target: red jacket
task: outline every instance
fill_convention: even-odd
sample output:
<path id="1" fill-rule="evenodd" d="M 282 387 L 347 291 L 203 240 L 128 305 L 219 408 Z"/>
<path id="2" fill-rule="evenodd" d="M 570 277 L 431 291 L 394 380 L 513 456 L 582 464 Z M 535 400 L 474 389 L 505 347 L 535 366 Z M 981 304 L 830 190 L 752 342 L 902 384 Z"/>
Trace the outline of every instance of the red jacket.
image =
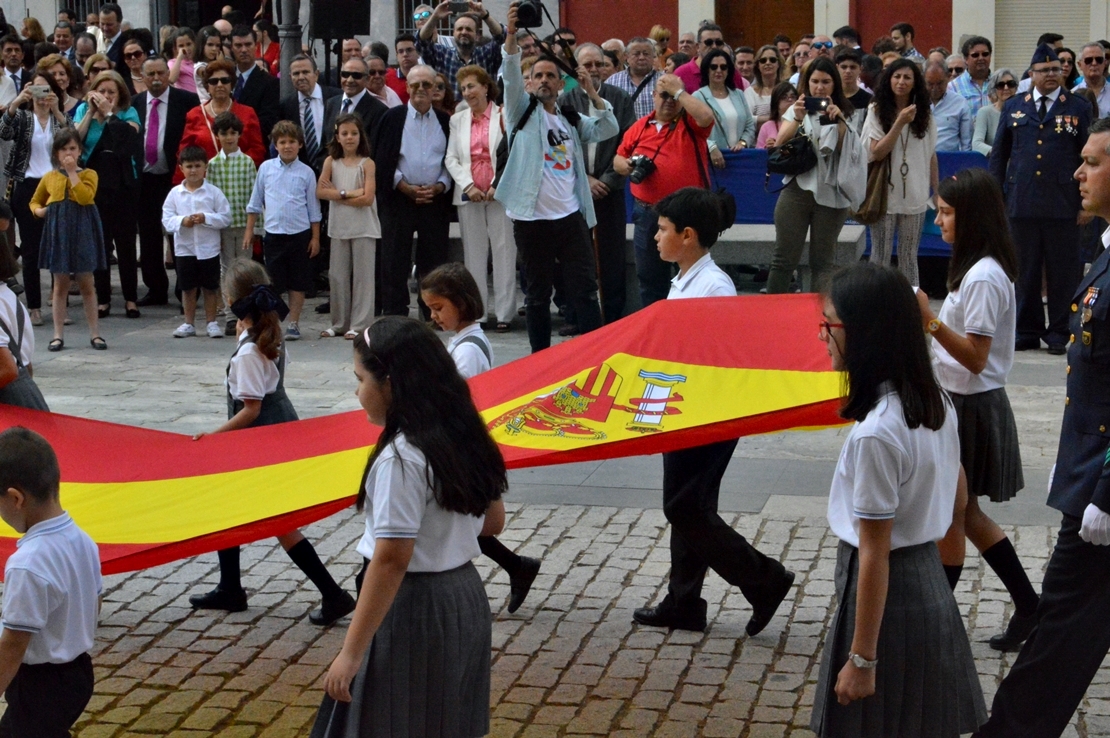
<path id="1" fill-rule="evenodd" d="M 209 159 L 214 158 L 220 149 L 219 143 L 211 126 L 213 119 L 207 114 L 207 104 L 192 108 L 186 115 L 185 127 L 179 148 L 179 154 L 186 146 L 199 146 L 204 149 Z M 257 167 L 267 158 L 258 118 L 254 110 L 248 106 L 233 101 L 231 110 L 243 123 L 244 129 L 239 141 L 240 149 L 255 161 Z M 184 178 L 179 167 L 173 174 L 173 184 L 179 184 Z"/>

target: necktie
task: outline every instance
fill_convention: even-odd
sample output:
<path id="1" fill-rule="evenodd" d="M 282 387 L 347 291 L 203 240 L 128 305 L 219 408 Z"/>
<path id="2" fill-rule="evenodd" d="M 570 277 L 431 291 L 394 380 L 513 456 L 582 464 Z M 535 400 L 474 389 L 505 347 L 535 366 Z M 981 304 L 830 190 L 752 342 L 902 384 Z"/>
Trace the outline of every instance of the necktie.
<path id="1" fill-rule="evenodd" d="M 341 113 L 345 114 L 350 112 L 351 100 L 350 98 L 345 98 L 342 103 Z"/>
<path id="2" fill-rule="evenodd" d="M 1048 99 L 1047 96 L 1042 96 L 1040 99 L 1039 116 L 1042 122 L 1045 120 L 1047 112 L 1047 103 Z"/>
<path id="3" fill-rule="evenodd" d="M 237 79 L 235 86 L 233 90 L 233 99 L 238 102 L 245 85 L 245 77 L 241 73 Z"/>
<path id="4" fill-rule="evenodd" d="M 21 92 L 22 84 L 22 79 L 21 75 L 17 72 L 12 72 L 10 76 L 15 86 L 17 94 Z"/>
<path id="5" fill-rule="evenodd" d="M 306 145 L 306 153 L 309 161 L 315 161 L 319 147 L 314 119 L 311 105 L 312 99 L 306 97 L 304 100 L 304 111 L 303 116 Z"/>
<path id="6" fill-rule="evenodd" d="M 161 101 L 155 98 L 151 103 L 151 108 L 147 122 L 147 132 L 145 142 L 145 159 L 148 166 L 152 167 L 156 165 L 158 160 L 158 140 L 160 124 L 160 115 L 159 108 Z"/>

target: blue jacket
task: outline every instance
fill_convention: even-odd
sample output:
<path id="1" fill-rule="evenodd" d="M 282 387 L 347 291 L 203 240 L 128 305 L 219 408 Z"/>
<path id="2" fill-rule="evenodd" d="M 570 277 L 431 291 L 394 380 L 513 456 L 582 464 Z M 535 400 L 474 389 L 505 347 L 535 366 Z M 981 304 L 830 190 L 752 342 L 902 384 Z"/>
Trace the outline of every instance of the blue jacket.
<path id="1" fill-rule="evenodd" d="M 727 127 L 722 106 L 725 102 L 716 98 L 708 87 L 702 87 L 693 94 L 711 107 L 714 116 L 715 124 L 710 136 L 709 143 L 709 149 L 717 148 L 722 151 L 729 151 L 730 147 L 727 138 Z M 738 89 L 731 89 L 727 102 L 736 110 L 738 117 L 738 130 L 740 139 L 744 140 L 749 148 L 754 147 L 756 140 L 756 122 L 747 102 L 744 92 Z"/>
<path id="2" fill-rule="evenodd" d="M 522 217 L 532 217 L 543 177 L 545 151 L 547 147 L 544 117 L 537 108 L 513 140 L 504 171 L 495 193 L 495 199 L 503 204 L 508 211 Z M 593 200 L 585 167 L 583 142 L 603 141 L 619 134 L 619 126 L 610 103 L 605 100 L 605 108 L 597 118 L 582 115 L 577 127 L 567 126 L 574 138 L 575 152 L 573 163 L 575 174 L 575 192 L 580 210 L 590 228 L 596 225 Z M 529 97 L 525 90 L 520 63 L 520 53 L 509 55 L 503 51 L 502 73 L 504 82 L 504 119 L 507 135 L 514 129 L 528 107 Z"/>
<path id="3" fill-rule="evenodd" d="M 1081 151 L 1087 140 L 1092 107 L 1085 99 L 1062 90 L 1057 99 L 1048 109 L 1046 119 L 1042 123 L 1032 93 L 1016 96 L 1007 101 L 1002 111 L 989 162 L 990 171 L 1001 184 L 1005 193 L 1008 216 L 1015 218 L 1075 219 L 1081 207 L 1078 184 L 1072 176 L 1081 162 Z"/>

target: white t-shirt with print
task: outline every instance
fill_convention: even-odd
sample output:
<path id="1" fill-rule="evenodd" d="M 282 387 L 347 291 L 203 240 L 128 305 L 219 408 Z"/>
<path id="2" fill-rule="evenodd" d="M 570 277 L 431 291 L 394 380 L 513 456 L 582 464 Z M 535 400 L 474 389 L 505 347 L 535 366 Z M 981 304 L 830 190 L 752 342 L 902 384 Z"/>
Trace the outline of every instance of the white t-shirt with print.
<path id="1" fill-rule="evenodd" d="M 533 220 L 557 220 L 571 215 L 579 211 L 575 188 L 576 176 L 574 168 L 574 157 L 578 155 L 574 139 L 562 118 L 538 108 L 537 113 L 542 112 L 546 125 L 546 143 L 544 157 L 543 177 L 533 215 Z"/>

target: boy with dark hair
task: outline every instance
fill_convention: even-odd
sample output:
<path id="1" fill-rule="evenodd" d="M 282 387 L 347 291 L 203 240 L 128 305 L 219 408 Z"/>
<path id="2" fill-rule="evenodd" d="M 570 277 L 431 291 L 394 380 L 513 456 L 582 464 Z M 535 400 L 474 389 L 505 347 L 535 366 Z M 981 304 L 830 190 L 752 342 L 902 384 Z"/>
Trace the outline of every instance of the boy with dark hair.
<path id="1" fill-rule="evenodd" d="M 41 436 L 20 426 L 0 432 L 0 519 L 23 535 L 5 567 L 0 640 L 0 686 L 7 701 L 7 709 L 0 721 L 0 736 L 66 736 L 93 695 L 94 675 L 89 650 L 93 647 L 102 587 L 97 545 L 79 528 L 61 506 L 59 497 L 60 475 L 57 457 L 47 441 Z"/>
<path id="2" fill-rule="evenodd" d="M 174 249 L 178 281 L 182 294 L 185 322 L 172 333 L 175 338 L 191 337 L 196 335 L 194 324 L 199 289 L 203 291 L 207 335 L 211 338 L 221 338 L 225 332 L 216 319 L 220 281 L 221 231 L 231 223 L 231 210 L 228 200 L 219 189 L 206 181 L 208 156 L 200 146 L 188 146 L 178 155 L 178 163 L 185 180 L 170 191 L 162 207 L 162 224 L 166 231 L 174 235 Z"/>
<path id="3" fill-rule="evenodd" d="M 645 625 L 704 632 L 707 625 L 707 601 L 700 596 L 705 575 L 710 567 L 731 585 L 739 587 L 754 609 L 745 630 L 752 637 L 765 628 L 792 586 L 795 576 L 778 562 L 759 552 L 717 514 L 720 484 L 738 441 L 734 439 L 664 454 L 663 506 L 666 518 L 671 524 L 671 568 L 668 592 L 660 604 L 634 610 L 633 620 Z M 668 299 L 736 296 L 735 284 L 713 261 L 709 251 L 726 225 L 718 195 L 702 188 L 684 187 L 658 201 L 654 208 L 659 220 L 655 238 L 662 260 L 678 264 L 679 274 L 672 280 Z"/>

